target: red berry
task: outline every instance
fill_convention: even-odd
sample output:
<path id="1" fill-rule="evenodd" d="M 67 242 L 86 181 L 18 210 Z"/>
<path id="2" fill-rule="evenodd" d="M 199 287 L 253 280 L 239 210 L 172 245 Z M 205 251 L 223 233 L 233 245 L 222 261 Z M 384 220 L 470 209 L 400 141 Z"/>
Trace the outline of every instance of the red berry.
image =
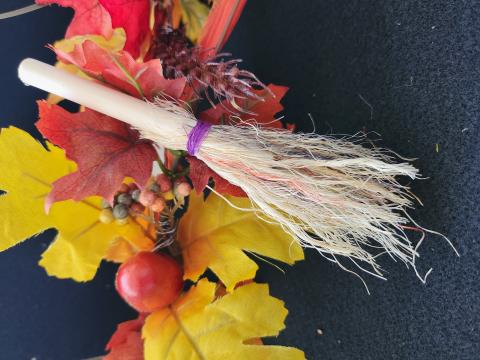
<path id="1" fill-rule="evenodd" d="M 165 192 L 169 191 L 172 187 L 171 181 L 167 175 L 163 174 L 159 174 L 156 178 L 156 182 L 160 187 L 160 192 Z"/>
<path id="2" fill-rule="evenodd" d="M 172 258 L 166 255 L 149 252 L 140 252 L 121 265 L 117 273 L 115 284 L 117 290 L 121 297 L 137 311 L 149 313 L 164 307 L 174 302 L 180 293 L 183 286 L 182 271 L 178 263 Z"/>
<path id="3" fill-rule="evenodd" d="M 118 192 L 121 193 L 125 193 L 129 191 L 129 185 L 124 183 L 122 183 Z"/>
<path id="4" fill-rule="evenodd" d="M 145 209 L 145 207 L 139 203 L 133 203 L 130 208 L 134 213 L 143 213 Z"/>
<path id="5" fill-rule="evenodd" d="M 128 186 L 130 191 L 133 191 L 139 188 L 138 187 L 136 184 L 136 183 L 129 183 Z"/>

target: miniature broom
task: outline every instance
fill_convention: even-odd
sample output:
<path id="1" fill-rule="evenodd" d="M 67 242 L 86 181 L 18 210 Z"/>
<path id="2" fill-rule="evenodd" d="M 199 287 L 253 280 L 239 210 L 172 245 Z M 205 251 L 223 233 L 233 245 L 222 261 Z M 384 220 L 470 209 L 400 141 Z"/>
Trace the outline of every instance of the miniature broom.
<path id="1" fill-rule="evenodd" d="M 314 248 L 331 260 L 338 263 L 337 255 L 347 256 L 360 269 L 372 273 L 360 265 L 357 260 L 368 262 L 375 275 L 381 277 L 381 270 L 375 259 L 379 249 L 415 268 L 416 249 L 404 232 L 412 221 L 405 211 L 412 206 L 414 196 L 394 178 L 401 175 L 416 179 L 417 171 L 411 164 L 395 162 L 397 157 L 383 149 L 364 147 L 351 141 L 313 134 L 291 133 L 287 131 L 260 128 L 250 123 L 237 126 L 225 125 L 210 125 L 196 120 L 192 113 L 172 102 L 162 101 L 152 104 L 119 92 L 93 81 L 83 79 L 33 59 L 26 59 L 19 65 L 19 77 L 24 83 L 58 95 L 127 123 L 138 130 L 142 136 L 165 148 L 185 150 L 203 161 L 213 170 L 231 183 L 242 188 L 248 196 L 259 216 L 267 221 L 274 221 L 305 247 Z"/>

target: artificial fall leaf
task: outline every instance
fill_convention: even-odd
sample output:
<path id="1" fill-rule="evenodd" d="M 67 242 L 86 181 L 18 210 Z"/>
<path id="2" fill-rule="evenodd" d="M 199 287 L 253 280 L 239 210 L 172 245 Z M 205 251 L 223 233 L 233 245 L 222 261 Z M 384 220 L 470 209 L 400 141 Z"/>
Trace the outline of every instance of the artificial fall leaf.
<path id="1" fill-rule="evenodd" d="M 182 9 L 180 4 L 180 0 L 172 0 L 172 4 L 171 19 L 172 17 L 171 24 L 173 29 L 177 29 L 180 27 L 180 23 L 182 18 Z"/>
<path id="2" fill-rule="evenodd" d="M 125 31 L 121 28 L 116 28 L 109 40 L 100 35 L 80 35 L 58 41 L 54 43 L 53 47 L 58 50 L 66 53 L 71 52 L 75 49 L 75 46 L 83 43 L 84 41 L 89 40 L 95 43 L 100 47 L 111 52 L 118 52 L 124 48 L 126 38 Z M 55 66 L 65 71 L 70 72 L 78 76 L 90 78 L 76 66 L 72 64 L 68 64 L 58 61 Z M 49 94 L 47 100 L 50 104 L 55 104 L 64 99 L 54 94 Z"/>
<path id="3" fill-rule="evenodd" d="M 139 251 L 131 243 L 123 238 L 118 238 L 113 240 L 106 252 L 105 256 L 105 260 L 117 263 L 122 263 L 126 261 L 137 253 Z"/>
<path id="4" fill-rule="evenodd" d="M 135 58 L 139 57 L 141 44 L 146 40 L 150 33 L 150 29 L 149 25 L 150 21 L 150 0 L 99 0 L 99 1 L 111 16 L 113 28 L 120 27 L 124 29 L 127 35 L 127 40 L 125 46 L 125 50 L 131 54 Z"/>
<path id="5" fill-rule="evenodd" d="M 148 316 L 142 331 L 145 343 L 145 360 L 169 359 L 214 360 L 235 360 L 280 359 L 299 360 L 305 358 L 303 352 L 295 348 L 279 346 L 254 345 L 248 340 L 261 337 L 276 336 L 284 327 L 284 321 L 288 313 L 282 301 L 270 296 L 268 285 L 254 283 L 243 286 L 217 300 L 215 294 L 216 284 L 208 282 L 206 279 L 202 279 L 172 305 L 161 310 L 155 312 Z"/>
<path id="6" fill-rule="evenodd" d="M 264 100 L 249 99 L 239 100 L 238 105 L 246 111 L 233 118 L 235 123 L 238 123 L 239 119 L 242 121 L 253 121 L 260 126 L 271 128 L 284 128 L 283 123 L 274 116 L 285 109 L 280 102 L 287 92 L 288 87 L 271 84 L 267 86 L 269 90 L 257 90 L 254 92 Z M 217 106 L 204 111 L 200 116 L 201 120 L 214 124 L 228 124 L 232 123 L 231 116 L 232 112 L 235 112 L 228 101 L 223 101 L 221 106 Z"/>
<path id="7" fill-rule="evenodd" d="M 135 58 L 139 57 L 141 46 L 149 34 L 150 8 L 150 0 L 36 0 L 37 4 L 44 5 L 56 4 L 63 7 L 70 7 L 74 9 L 75 13 L 74 17 L 68 28 L 65 36 L 67 39 L 79 35 L 100 35 L 107 39 L 111 37 L 113 32 L 113 28 L 121 27 L 125 30 L 127 39 L 125 49 Z"/>
<path id="8" fill-rule="evenodd" d="M 74 36 L 70 38 L 57 41 L 54 43 L 53 47 L 57 50 L 67 53 L 74 51 L 76 46 L 79 45 L 88 40 L 94 43 L 99 47 L 103 49 L 107 50 L 111 52 L 118 52 L 124 48 L 126 39 L 125 31 L 121 28 L 114 29 L 114 31 L 112 36 L 108 39 L 100 35 L 82 35 Z"/>
<path id="9" fill-rule="evenodd" d="M 106 347 L 109 352 L 109 354 L 102 358 L 104 360 L 144 360 L 143 351 L 143 340 L 141 334 L 141 330 L 145 321 L 145 315 L 140 314 L 138 318 L 136 319 L 124 322 L 118 325 L 116 330 Z"/>
<path id="10" fill-rule="evenodd" d="M 290 264 L 303 259 L 304 257 L 302 248 L 279 226 L 260 220 L 253 211 L 243 211 L 236 208 L 250 209 L 251 205 L 249 198 L 242 198 L 226 197 L 236 207 L 230 206 L 224 199 L 213 193 L 204 201 L 203 196 L 191 193 L 188 211 L 180 220 L 178 231 L 177 241 L 182 253 L 184 264 L 184 278 L 197 281 L 207 268 L 211 269 L 225 285 L 229 292 L 240 282 L 254 278 L 258 268 L 257 264 L 246 255 L 245 251 L 278 260 Z"/>
<path id="11" fill-rule="evenodd" d="M 195 189 L 197 194 L 201 194 L 208 184 L 211 178 L 214 182 L 214 187 L 216 191 L 224 195 L 228 195 L 238 197 L 245 197 L 247 196 L 243 190 L 239 187 L 232 184 L 223 178 L 210 168 L 202 161 L 192 156 L 188 156 L 187 159 L 190 165 L 189 176 Z"/>
<path id="12" fill-rule="evenodd" d="M 89 34 L 94 35 L 100 35 L 108 39 L 112 34 L 112 20 L 110 15 L 100 3 L 99 0 L 36 0 L 35 2 L 40 5 L 47 5 L 56 4 L 62 7 L 69 7 L 74 9 L 75 13 L 71 22 L 67 29 L 65 37 L 68 38 L 78 35 L 85 35 Z"/>
<path id="13" fill-rule="evenodd" d="M 203 28 L 197 45 L 206 51 L 202 53 L 205 58 L 212 56 L 219 52 L 223 47 L 237 23 L 246 3 L 246 0 L 216 0 L 210 12 Z"/>
<path id="14" fill-rule="evenodd" d="M 44 212 L 44 201 L 54 180 L 67 174 L 74 168 L 74 164 L 66 159 L 63 151 L 49 144 L 47 149 L 25 132 L 16 128 L 11 127 L 0 131 L 0 165 L 2 173 L 0 180 L 0 189 L 8 193 L 0 197 L 0 251 L 5 250 L 33 236 L 51 228 L 58 229 L 58 235 L 47 250 L 42 255 L 40 265 L 44 267 L 49 275 L 61 278 L 71 278 L 77 281 L 86 281 L 92 279 L 112 240 L 119 237 L 129 238 L 133 243 L 144 237 L 143 228 L 132 222 L 126 225 L 104 224 L 98 221 L 101 199 L 96 197 L 88 198 L 80 202 L 67 201 L 54 205 L 48 215 Z"/>
<path id="15" fill-rule="evenodd" d="M 144 63 L 136 62 L 128 52 L 111 52 L 101 47 L 92 41 L 86 40 L 81 44 L 77 44 L 72 52 L 68 52 L 52 47 L 60 61 L 77 66 L 81 70 L 91 77 L 104 82 L 135 97 L 146 98 L 150 100 L 156 96 L 161 96 L 166 95 L 177 100 L 182 95 L 186 81 L 184 78 L 170 80 L 163 78 L 163 72 L 161 63 L 159 59 L 154 59 Z"/>
<path id="16" fill-rule="evenodd" d="M 143 229 L 143 233 L 141 237 L 135 236 L 132 234 L 127 234 L 123 237 L 118 237 L 111 242 L 104 257 L 105 260 L 118 263 L 123 263 L 136 254 L 141 251 L 151 251 L 153 248 L 155 243 L 156 233 L 155 227 L 150 225 L 151 223 L 141 217 L 136 217 L 133 221 Z"/>
<path id="17" fill-rule="evenodd" d="M 68 158 L 76 162 L 78 167 L 77 171 L 69 174 L 55 181 L 51 192 L 46 199 L 46 208 L 55 202 L 70 199 L 78 201 L 92 195 L 99 195 L 111 202 L 126 176 L 134 179 L 138 186 L 142 187 L 146 185 L 151 175 L 153 163 L 157 158 L 157 152 L 149 141 L 140 139 L 138 132 L 127 125 L 115 119 L 88 109 L 83 112 L 73 114 L 56 105 L 51 105 L 43 101 L 38 101 L 40 120 L 35 124 L 45 138 L 64 149 Z"/>
<path id="18" fill-rule="evenodd" d="M 240 121 L 253 121 L 260 126 L 271 128 L 284 128 L 283 123 L 274 116 L 284 109 L 280 102 L 288 90 L 288 87 L 271 84 L 267 88 L 271 91 L 259 90 L 255 92 L 262 97 L 265 101 L 250 99 L 240 100 L 239 105 L 243 107 L 247 112 L 254 113 L 255 115 L 245 113 L 235 117 L 233 122 L 231 119 L 230 104 L 228 101 L 224 101 L 221 106 L 204 111 L 200 116 L 201 119 L 212 124 L 228 124 Z M 216 191 L 222 194 L 240 197 L 245 197 L 246 195 L 242 189 L 230 183 L 212 170 L 202 161 L 193 157 L 187 157 L 190 164 L 190 178 L 195 189 L 199 193 L 203 191 L 212 178 L 214 182 Z M 293 126 L 289 124 L 288 128 L 293 130 Z"/>
<path id="19" fill-rule="evenodd" d="M 182 20 L 186 27 L 186 36 L 194 43 L 196 43 L 201 33 L 206 20 L 210 11 L 209 7 L 204 4 L 199 0 L 179 0 L 179 4 L 181 9 L 182 15 Z"/>

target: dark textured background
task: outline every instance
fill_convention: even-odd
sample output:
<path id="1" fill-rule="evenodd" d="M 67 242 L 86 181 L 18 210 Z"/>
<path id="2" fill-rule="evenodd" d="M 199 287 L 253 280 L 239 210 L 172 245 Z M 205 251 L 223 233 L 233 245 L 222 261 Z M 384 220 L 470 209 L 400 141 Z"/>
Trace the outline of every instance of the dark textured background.
<path id="1" fill-rule="evenodd" d="M 286 329 L 275 342 L 301 347 L 310 359 L 478 359 L 480 352 L 480 299 L 478 226 L 479 177 L 480 51 L 480 5 L 478 1 L 412 1 L 408 0 L 368 1 L 319 0 L 315 1 L 264 0 L 250 1 L 227 47 L 264 81 L 287 85 L 292 88 L 285 100 L 287 118 L 298 123 L 301 130 L 309 131 L 313 128 L 307 114 L 311 112 L 319 132 L 354 133 L 363 129 L 380 133 L 384 139 L 381 144 L 406 156 L 418 157 L 416 164 L 428 180 L 414 182 L 413 188 L 426 205 L 413 214 L 420 224 L 447 234 L 461 254 L 460 260 L 439 237 L 429 236 L 422 249 L 421 269 L 435 268 L 424 286 L 413 273 L 400 264 L 384 259 L 382 263 L 389 273 L 387 282 L 366 277 L 371 294 L 367 295 L 361 281 L 310 251 L 306 260 L 283 274 L 267 265 L 263 266 L 259 279 L 270 283 L 273 294 L 285 300 L 290 311 Z M 36 263 L 54 232 L 50 232 L 0 255 L 0 359 L 79 359 L 99 354 L 118 322 L 133 317 L 133 313 L 119 299 L 111 285 L 114 273 L 114 266 L 104 265 L 94 281 L 81 285 L 48 277 Z M 12 124 L 35 133 L 33 126 L 36 115 L 34 100 L 42 96 L 39 91 L 22 86 L 16 77 L 16 66 L 23 57 L 31 56 L 52 62 L 54 56 L 42 45 L 61 38 L 71 15 L 69 10 L 52 8 L 0 23 L 1 65 L 0 121 L 2 126 Z M 23 0 L 3 0 L 0 6 L 0 12 L 30 3 Z"/>

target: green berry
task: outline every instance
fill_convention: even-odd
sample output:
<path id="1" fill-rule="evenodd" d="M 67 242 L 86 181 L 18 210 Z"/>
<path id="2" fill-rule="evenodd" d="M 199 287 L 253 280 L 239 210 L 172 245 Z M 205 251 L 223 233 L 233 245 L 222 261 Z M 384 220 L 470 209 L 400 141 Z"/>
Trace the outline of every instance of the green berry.
<path id="1" fill-rule="evenodd" d="M 136 189 L 131 192 L 131 197 L 134 201 L 138 202 L 140 198 L 141 191 L 138 189 Z"/>
<path id="2" fill-rule="evenodd" d="M 128 206 L 132 204 L 133 201 L 131 195 L 127 193 L 122 193 L 118 195 L 117 200 L 118 203 L 121 204 Z"/>
<path id="3" fill-rule="evenodd" d="M 113 209 L 113 215 L 115 219 L 123 219 L 127 218 L 129 213 L 128 208 L 126 205 L 121 204 L 117 204 Z"/>

